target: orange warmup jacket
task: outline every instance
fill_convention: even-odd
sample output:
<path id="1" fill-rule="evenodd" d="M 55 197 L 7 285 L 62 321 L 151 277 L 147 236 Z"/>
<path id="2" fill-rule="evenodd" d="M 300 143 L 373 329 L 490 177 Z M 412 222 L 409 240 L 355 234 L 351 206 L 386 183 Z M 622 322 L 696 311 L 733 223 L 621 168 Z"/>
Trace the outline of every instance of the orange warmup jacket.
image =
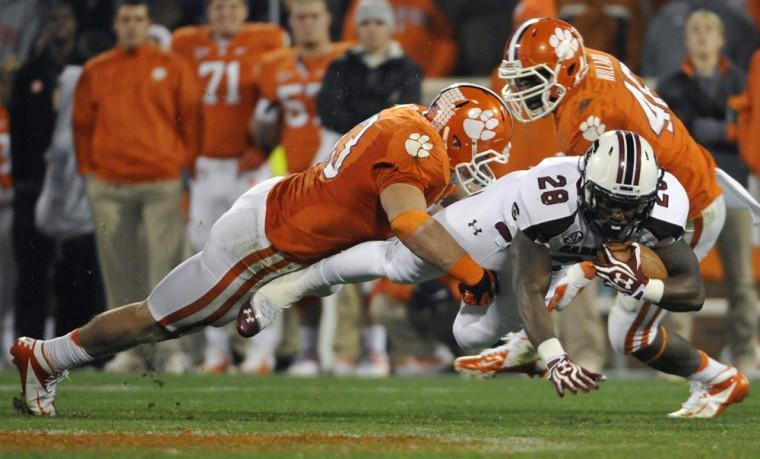
<path id="1" fill-rule="evenodd" d="M 189 66 L 176 54 L 164 52 L 151 44 L 145 44 L 130 53 L 118 46 L 88 61 L 76 89 L 73 113 L 73 131 L 80 172 L 84 175 L 91 173 L 102 180 L 113 183 L 135 183 L 174 179 L 179 177 L 181 170 L 191 164 L 200 147 L 201 117 L 200 103 L 201 89 Z"/>

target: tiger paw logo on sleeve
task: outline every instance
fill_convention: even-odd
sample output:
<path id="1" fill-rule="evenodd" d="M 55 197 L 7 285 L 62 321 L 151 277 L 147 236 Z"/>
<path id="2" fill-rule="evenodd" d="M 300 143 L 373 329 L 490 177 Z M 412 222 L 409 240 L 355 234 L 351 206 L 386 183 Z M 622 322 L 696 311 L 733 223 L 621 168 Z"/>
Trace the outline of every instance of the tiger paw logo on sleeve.
<path id="1" fill-rule="evenodd" d="M 428 136 L 413 132 L 405 142 L 405 148 L 408 154 L 414 157 L 423 158 L 430 156 L 430 152 L 433 146 L 429 141 L 430 140 Z"/>
<path id="2" fill-rule="evenodd" d="M 559 59 L 563 59 L 564 60 L 573 58 L 578 51 L 580 46 L 578 39 L 573 36 L 571 30 L 565 29 L 555 28 L 554 34 L 550 36 L 549 41 L 550 45 L 555 49 L 555 53 Z"/>
<path id="3" fill-rule="evenodd" d="M 592 115 L 580 124 L 579 128 L 582 133 L 583 138 L 589 141 L 593 142 L 598 138 L 604 133 L 606 129 L 605 125 L 601 122 L 600 118 Z"/>
<path id="4" fill-rule="evenodd" d="M 463 122 L 463 126 L 466 133 L 470 138 L 476 141 L 480 140 L 485 141 L 492 139 L 496 135 L 494 130 L 498 125 L 498 121 L 494 116 L 494 112 L 491 110 L 487 110 L 483 111 L 479 108 L 473 108 L 468 113 L 468 118 Z"/>

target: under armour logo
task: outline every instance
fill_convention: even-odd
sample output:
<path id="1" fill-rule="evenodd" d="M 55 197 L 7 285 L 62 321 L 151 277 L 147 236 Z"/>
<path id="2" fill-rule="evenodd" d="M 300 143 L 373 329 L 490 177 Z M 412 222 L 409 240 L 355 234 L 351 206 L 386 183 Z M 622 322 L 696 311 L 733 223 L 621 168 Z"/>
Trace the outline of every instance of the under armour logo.
<path id="1" fill-rule="evenodd" d="M 244 310 L 245 320 L 246 323 L 251 323 L 256 321 L 252 308 L 248 307 L 247 306 Z"/>
<path id="2" fill-rule="evenodd" d="M 468 227 L 472 228 L 473 230 L 473 235 L 477 236 L 478 234 L 482 232 L 482 229 L 476 226 L 477 221 L 475 218 L 474 220 L 469 223 L 468 222 Z"/>
<path id="3" fill-rule="evenodd" d="M 618 285 L 622 287 L 627 290 L 631 289 L 634 282 L 635 281 L 628 276 L 624 276 L 626 277 L 625 281 L 623 275 L 624 274 L 618 273 L 615 274 L 614 282 Z"/>

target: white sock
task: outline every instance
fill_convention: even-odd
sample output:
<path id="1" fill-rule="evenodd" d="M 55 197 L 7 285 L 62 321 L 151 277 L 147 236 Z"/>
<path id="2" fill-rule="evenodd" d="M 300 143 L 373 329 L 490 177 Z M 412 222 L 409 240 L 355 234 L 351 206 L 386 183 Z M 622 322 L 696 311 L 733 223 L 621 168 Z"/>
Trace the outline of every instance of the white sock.
<path id="1" fill-rule="evenodd" d="M 361 332 L 362 340 L 368 351 L 371 353 L 382 355 L 386 354 L 386 330 L 384 326 L 377 324 L 373 325 L 363 326 Z"/>
<path id="2" fill-rule="evenodd" d="M 48 362 L 55 370 L 60 371 L 82 365 L 89 362 L 93 361 L 95 358 L 88 354 L 83 347 L 78 344 L 78 339 L 79 329 L 75 330 L 61 337 L 46 340 L 42 342 L 42 351 Z"/>
<path id="3" fill-rule="evenodd" d="M 299 326 L 299 349 L 298 354 L 302 356 L 315 357 L 318 355 L 318 328 L 310 326 Z"/>
<path id="4" fill-rule="evenodd" d="M 300 285 L 305 292 L 323 289 L 331 285 L 351 283 L 358 283 L 383 277 L 385 273 L 383 266 L 387 246 L 384 242 L 375 241 L 360 244 L 337 254 L 321 260 L 307 268 L 300 280 Z"/>
<path id="5" fill-rule="evenodd" d="M 689 378 L 700 382 L 706 384 L 713 380 L 716 376 L 729 368 L 728 366 L 717 361 L 708 356 L 704 351 L 699 351 L 702 357 L 702 360 L 697 370 Z"/>
<path id="6" fill-rule="evenodd" d="M 249 352 L 260 353 L 273 356 L 275 355 L 275 351 L 281 340 L 282 334 L 282 314 L 278 314 L 272 323 L 261 331 L 256 335 L 248 340 L 248 348 Z"/>
<path id="7" fill-rule="evenodd" d="M 229 333 L 226 328 L 207 327 L 204 331 L 204 335 L 206 340 L 206 349 L 205 353 L 207 358 L 220 359 L 229 358 L 231 355 L 231 346 Z"/>

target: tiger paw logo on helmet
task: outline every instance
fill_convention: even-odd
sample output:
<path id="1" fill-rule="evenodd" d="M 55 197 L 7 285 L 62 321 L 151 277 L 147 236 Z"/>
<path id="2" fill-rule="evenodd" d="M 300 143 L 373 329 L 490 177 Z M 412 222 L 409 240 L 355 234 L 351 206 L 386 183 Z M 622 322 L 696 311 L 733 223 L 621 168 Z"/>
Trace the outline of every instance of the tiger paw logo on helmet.
<path id="1" fill-rule="evenodd" d="M 494 129 L 498 126 L 499 122 L 494 116 L 493 110 L 487 110 L 483 111 L 479 108 L 472 108 L 467 114 L 468 118 L 462 123 L 466 134 L 472 139 L 476 141 L 486 141 L 491 139 L 496 136 Z"/>
<path id="2" fill-rule="evenodd" d="M 424 158 L 430 156 L 430 152 L 433 146 L 429 141 L 430 140 L 428 136 L 413 132 L 405 142 L 405 148 L 408 154 L 414 157 Z"/>
<path id="3" fill-rule="evenodd" d="M 561 29 L 557 27 L 555 29 L 554 34 L 550 36 L 549 41 L 550 45 L 555 49 L 555 53 L 559 59 L 565 60 L 573 58 L 578 51 L 580 46 L 579 40 L 575 37 L 573 35 L 571 31 L 567 29 Z"/>
<path id="4" fill-rule="evenodd" d="M 580 124 L 579 128 L 582 133 L 583 138 L 589 141 L 593 142 L 603 134 L 606 130 L 606 126 L 601 122 L 600 118 L 592 115 L 587 118 L 588 119 Z"/>

